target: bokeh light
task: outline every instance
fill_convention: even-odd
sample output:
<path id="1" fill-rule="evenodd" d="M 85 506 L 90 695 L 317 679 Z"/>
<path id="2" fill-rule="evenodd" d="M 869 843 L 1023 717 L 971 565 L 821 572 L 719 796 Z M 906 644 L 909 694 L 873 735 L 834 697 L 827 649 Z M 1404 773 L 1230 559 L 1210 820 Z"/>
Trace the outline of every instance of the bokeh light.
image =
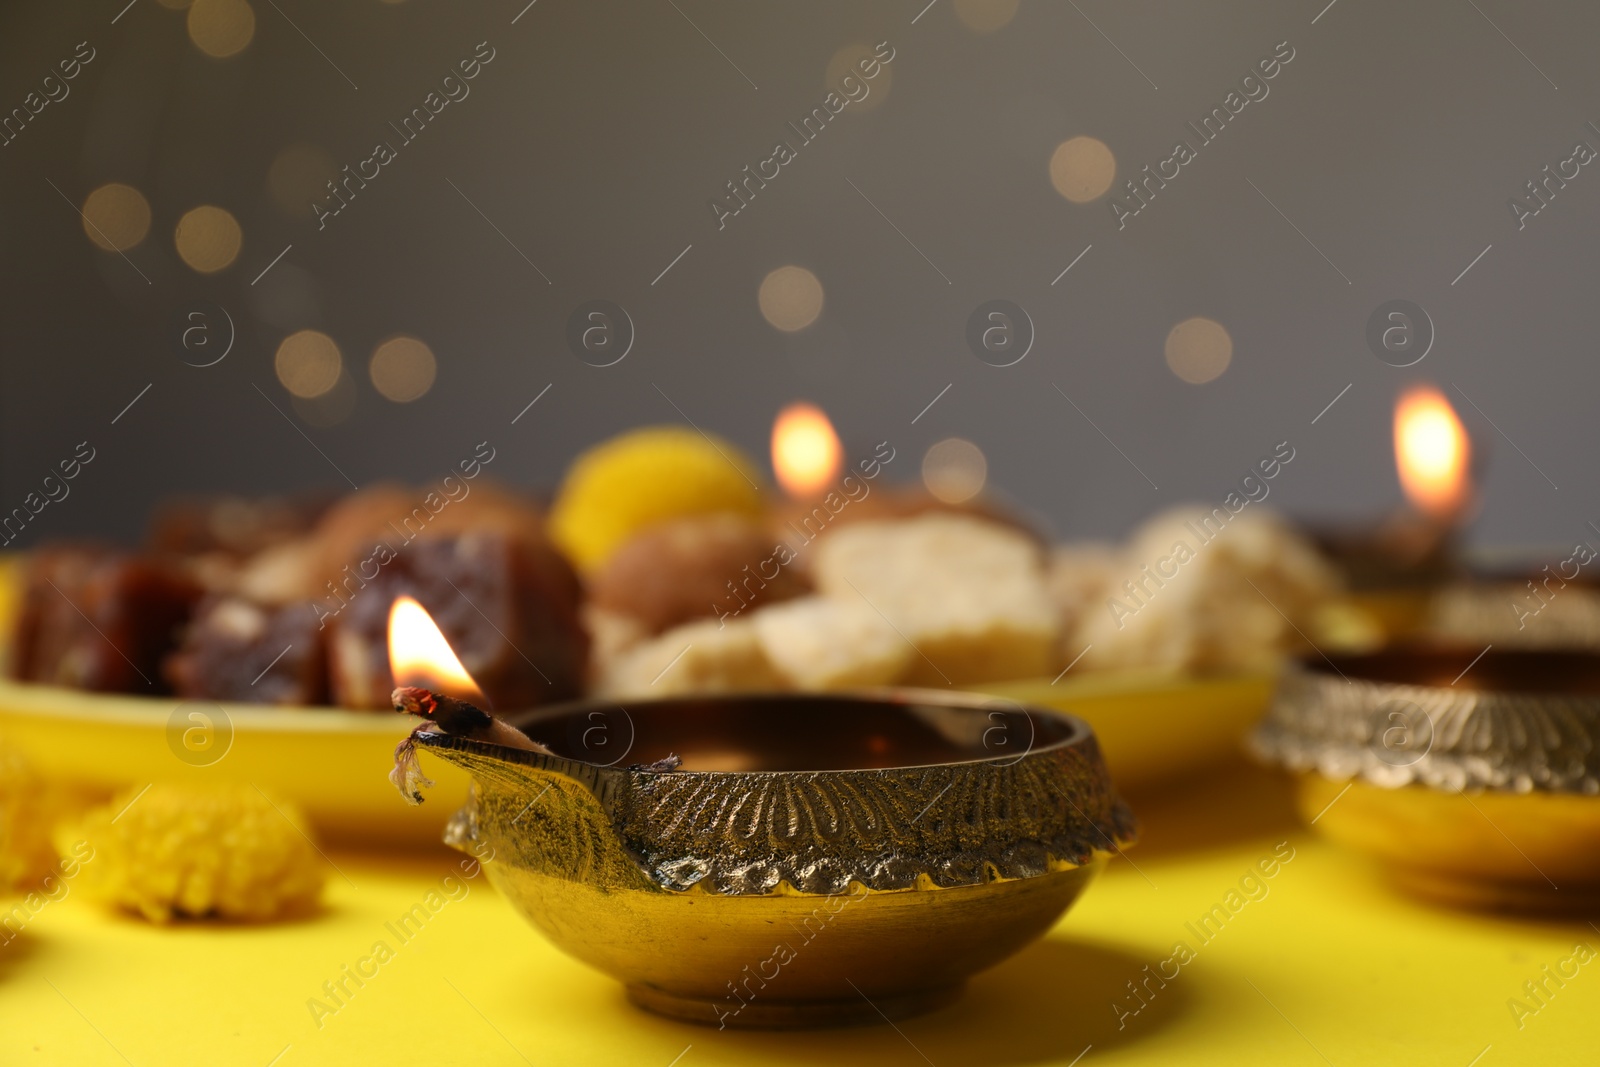
<path id="1" fill-rule="evenodd" d="M 880 62 L 873 48 L 865 44 L 849 44 L 836 51 L 825 68 L 824 87 L 826 91 L 837 92 L 843 97 L 855 96 L 842 113 L 863 112 L 877 108 L 887 99 L 892 79 L 891 66 Z M 865 77 L 860 66 L 864 62 L 868 64 L 867 70 L 877 70 L 872 78 Z M 843 84 L 846 77 L 853 79 L 848 85 Z"/>
<path id="2" fill-rule="evenodd" d="M 1229 333 L 1219 322 L 1203 317 L 1193 317 L 1176 324 L 1168 334 L 1165 344 L 1165 356 L 1170 369 L 1183 381 L 1193 384 L 1204 384 L 1217 378 L 1227 369 L 1231 361 L 1233 346 Z"/>
<path id="3" fill-rule="evenodd" d="M 122 252 L 139 244 L 149 232 L 151 221 L 151 209 L 145 198 L 136 188 L 120 183 L 108 183 L 92 191 L 85 200 L 81 208 L 85 233 L 99 247 L 107 251 Z"/>
<path id="4" fill-rule="evenodd" d="M 1087 203 L 1105 194 L 1116 177 L 1116 158 L 1105 142 L 1089 136 L 1077 136 L 1059 144 L 1052 154 L 1049 164 L 1050 181 L 1059 194 L 1073 203 Z"/>
<path id="5" fill-rule="evenodd" d="M 784 332 L 794 332 L 805 328 L 815 321 L 822 311 L 824 296 L 820 281 L 812 272 L 802 267 L 790 265 L 775 269 L 763 279 L 758 292 L 758 301 L 762 315 L 771 325 Z"/>
<path id="6" fill-rule="evenodd" d="M 971 441 L 956 436 L 936 442 L 925 453 L 922 464 L 922 475 L 925 486 L 932 495 L 946 503 L 960 503 L 977 495 L 984 487 L 987 475 L 987 460 L 981 449 Z"/>
<path id="7" fill-rule="evenodd" d="M 255 12 L 245 0 L 193 0 L 187 14 L 187 30 L 192 41 L 202 52 L 214 58 L 226 58 L 235 55 L 247 47 L 253 36 L 255 28 Z"/>
<path id="8" fill-rule="evenodd" d="M 1010 23 L 1018 11 L 1020 0 L 954 0 L 954 7 L 957 18 L 969 29 L 981 33 L 994 32 Z"/>
<path id="9" fill-rule="evenodd" d="M 436 359 L 431 349 L 422 340 L 407 336 L 397 336 L 381 343 L 375 350 L 369 364 L 369 373 L 374 386 L 386 399 L 398 403 L 407 403 L 422 397 L 432 388 L 436 375 Z"/>
<path id="10" fill-rule="evenodd" d="M 231 265 L 238 256 L 242 242 L 242 232 L 233 215 L 224 209 L 213 205 L 201 205 L 190 210 L 181 217 L 175 230 L 174 240 L 178 253 L 187 265 L 201 273 L 216 273 Z"/>
<path id="11" fill-rule="evenodd" d="M 322 396 L 338 383 L 342 370 L 342 358 L 340 350 L 331 337 L 318 331 L 306 329 L 298 331 L 288 336 L 280 343 L 275 356 L 275 370 L 280 383 L 294 396 L 308 399 Z"/>

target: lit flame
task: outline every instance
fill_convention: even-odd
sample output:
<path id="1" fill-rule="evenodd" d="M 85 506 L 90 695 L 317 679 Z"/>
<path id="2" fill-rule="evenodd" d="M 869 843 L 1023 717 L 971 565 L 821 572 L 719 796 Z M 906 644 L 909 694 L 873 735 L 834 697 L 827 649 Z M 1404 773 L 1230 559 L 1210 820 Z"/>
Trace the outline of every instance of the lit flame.
<path id="1" fill-rule="evenodd" d="M 772 461 L 777 480 L 792 497 L 803 498 L 815 496 L 834 480 L 842 463 L 842 446 L 828 417 L 817 406 L 802 402 L 788 405 L 780 412 L 774 424 L 771 441 Z"/>
<path id="2" fill-rule="evenodd" d="M 419 602 L 409 596 L 401 596 L 391 607 L 388 625 L 388 640 L 391 675 L 396 686 L 418 686 L 428 688 L 442 694 L 477 703 L 486 703 L 482 692 L 453 651 L 435 622 Z"/>
<path id="3" fill-rule="evenodd" d="M 1407 497 L 1416 508 L 1432 516 L 1446 518 L 1461 512 L 1470 491 L 1469 478 L 1470 442 L 1462 424 L 1446 397 L 1432 386 L 1416 386 L 1404 393 L 1396 405 L 1394 421 L 1395 454 L 1400 480 Z"/>

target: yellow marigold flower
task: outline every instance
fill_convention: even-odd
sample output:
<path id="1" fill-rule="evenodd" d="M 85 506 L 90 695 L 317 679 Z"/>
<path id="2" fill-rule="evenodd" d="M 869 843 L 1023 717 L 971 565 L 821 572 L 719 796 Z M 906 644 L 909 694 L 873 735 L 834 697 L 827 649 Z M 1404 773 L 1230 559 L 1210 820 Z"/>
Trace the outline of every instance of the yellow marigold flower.
<path id="1" fill-rule="evenodd" d="M 55 813 L 54 792 L 48 789 L 24 758 L 13 749 L 0 745 L 0 891 L 31 886 L 53 870 L 56 854 L 50 839 L 53 817 Z"/>
<path id="2" fill-rule="evenodd" d="M 665 426 L 636 430 L 609 440 L 580 455 L 569 470 L 553 506 L 549 521 L 553 538 L 583 570 L 592 572 L 618 547 L 647 526 L 678 517 L 723 512 L 754 516 L 761 514 L 763 503 L 756 466 L 734 445 L 684 427 Z"/>
<path id="3" fill-rule="evenodd" d="M 303 818 L 288 803 L 271 800 L 254 786 L 155 784 L 142 793 L 133 788 L 87 814 L 79 827 L 59 830 L 55 842 L 65 852 L 73 841 L 87 841 L 95 857 L 83 865 L 79 883 L 87 895 L 161 923 L 178 916 L 263 921 L 309 909 L 319 896 L 325 877 L 323 862 L 303 831 Z"/>

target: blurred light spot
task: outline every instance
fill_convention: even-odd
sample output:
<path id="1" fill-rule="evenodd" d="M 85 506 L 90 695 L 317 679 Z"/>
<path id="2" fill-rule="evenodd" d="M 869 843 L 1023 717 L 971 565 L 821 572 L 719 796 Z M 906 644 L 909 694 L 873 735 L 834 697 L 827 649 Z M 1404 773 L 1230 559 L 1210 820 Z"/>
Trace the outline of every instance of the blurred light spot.
<path id="1" fill-rule="evenodd" d="M 436 361 L 431 349 L 423 342 L 413 337 L 397 336 L 380 344 L 374 352 L 369 365 L 370 377 L 377 391 L 387 399 L 397 403 L 414 401 L 427 393 L 433 384 L 436 376 Z"/>
<path id="2" fill-rule="evenodd" d="M 211 205 L 202 205 L 187 212 L 181 217 L 175 231 L 175 244 L 180 257 L 193 269 L 202 273 L 215 273 L 231 265 L 238 255 L 242 241 L 242 233 L 236 220 L 227 210 Z"/>
<path id="3" fill-rule="evenodd" d="M 824 88 L 850 101 L 845 113 L 866 111 L 878 107 L 887 97 L 891 82 L 891 68 L 878 59 L 873 48 L 864 44 L 851 44 L 839 49 L 828 62 L 824 77 Z"/>
<path id="4" fill-rule="evenodd" d="M 310 398 L 292 397 L 291 404 L 299 418 L 311 426 L 319 428 L 330 428 L 346 421 L 356 409 L 359 391 L 349 375 L 341 372 L 332 388 L 317 397 Z"/>
<path id="5" fill-rule="evenodd" d="M 968 28 L 979 33 L 989 33 L 1004 27 L 1014 18 L 1019 6 L 1019 0 L 955 0 L 954 7 L 957 17 Z"/>
<path id="6" fill-rule="evenodd" d="M 275 356 L 275 368 L 277 376 L 284 387 L 295 396 L 308 399 L 322 396 L 334 387 L 342 374 L 342 360 L 339 348 L 328 335 L 309 329 L 291 334 L 280 343 Z"/>
<path id="7" fill-rule="evenodd" d="M 1465 429 L 1447 397 L 1432 385 L 1411 386 L 1398 400 L 1394 415 L 1394 434 L 1396 461 L 1401 484 L 1409 501 L 1420 510 L 1447 522 L 1457 516 L 1471 495 L 1470 461 L 1471 444 Z"/>
<path id="8" fill-rule="evenodd" d="M 313 217 L 312 204 L 325 198 L 327 182 L 335 178 L 338 172 L 338 166 L 324 150 L 309 144 L 293 144 L 282 149 L 275 158 L 267 173 L 267 188 L 273 203 L 286 216 L 297 219 L 309 219 Z"/>
<path id="9" fill-rule="evenodd" d="M 778 268 L 765 277 L 759 288 L 758 299 L 761 313 L 771 325 L 784 332 L 796 332 L 811 324 L 820 315 L 824 300 L 823 289 L 817 277 L 807 269 L 792 265 Z"/>
<path id="10" fill-rule="evenodd" d="M 1220 323 L 1204 317 L 1193 317 L 1179 323 L 1169 332 L 1165 344 L 1165 356 L 1170 369 L 1181 379 L 1192 384 L 1208 383 L 1220 376 L 1230 364 L 1233 348 L 1230 335 Z"/>
<path id="11" fill-rule="evenodd" d="M 932 495 L 945 503 L 959 503 L 974 497 L 983 489 L 987 474 L 987 462 L 984 453 L 972 442 L 963 438 L 953 437 L 938 442 L 930 447 L 923 458 L 922 473 L 925 486 Z"/>
<path id="12" fill-rule="evenodd" d="M 85 200 L 82 209 L 84 230 L 92 242 L 104 250 L 116 252 L 124 251 L 139 244 L 149 232 L 152 211 L 142 193 L 130 186 L 119 183 L 109 183 L 93 190 Z"/>
<path id="13" fill-rule="evenodd" d="M 1061 196 L 1075 203 L 1085 203 L 1100 197 L 1110 188 L 1116 173 L 1116 158 L 1105 143 L 1093 137 L 1078 136 L 1061 143 L 1052 154 L 1049 165 L 1051 183 Z"/>
<path id="14" fill-rule="evenodd" d="M 243 50 L 251 42 L 255 27 L 255 18 L 253 10 L 246 0 L 194 0 L 187 14 L 187 27 L 190 38 L 201 51 L 215 58 L 227 58 Z"/>
<path id="15" fill-rule="evenodd" d="M 830 421 L 821 409 L 809 403 L 799 402 L 786 406 L 775 419 L 771 437 L 772 461 L 777 480 L 792 497 L 805 499 L 818 495 L 837 476 L 843 457 L 842 445 Z"/>

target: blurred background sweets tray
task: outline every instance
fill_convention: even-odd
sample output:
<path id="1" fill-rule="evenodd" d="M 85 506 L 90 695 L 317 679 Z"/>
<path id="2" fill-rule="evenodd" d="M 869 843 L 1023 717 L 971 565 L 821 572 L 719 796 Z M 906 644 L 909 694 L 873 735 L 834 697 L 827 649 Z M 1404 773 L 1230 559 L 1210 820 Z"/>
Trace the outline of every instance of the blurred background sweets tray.
<path id="1" fill-rule="evenodd" d="M 1208 675 L 1189 675 L 1152 669 L 1069 673 L 1053 683 L 1042 679 L 981 686 L 982 691 L 1022 705 L 1040 705 L 1071 713 L 1085 720 L 1094 730 L 1114 783 L 1120 788 L 1148 788 L 1165 781 L 1180 779 L 1241 751 L 1244 737 L 1269 708 L 1278 672 L 1269 670 Z"/>
<path id="2" fill-rule="evenodd" d="M 425 770 L 438 783 L 422 807 L 407 806 L 387 779 L 395 745 L 416 723 L 401 715 L 322 708 L 284 708 L 94 693 L 0 680 L 0 730 L 43 775 L 99 794 L 156 781 L 195 779 L 252 784 L 301 806 L 321 836 L 335 842 L 417 844 L 438 841 L 449 816 L 465 801 L 468 778 L 458 770 L 430 757 Z M 1268 672 L 1193 679 L 1159 672 L 1124 671 L 1069 675 L 1053 685 L 1045 679 L 980 687 L 1001 701 L 1038 704 L 1079 715 L 1093 726 L 1118 787 L 1147 787 L 1201 768 L 1239 750 L 1242 737 L 1267 708 L 1275 678 Z"/>
<path id="3" fill-rule="evenodd" d="M 416 725 L 413 719 L 390 713 L 360 713 L 327 708 L 284 708 L 101 694 L 0 680 L 0 733 L 45 777 L 98 794 L 157 781 L 194 781 L 251 784 L 301 807 L 321 837 L 332 842 L 414 844 L 437 842 L 448 818 L 466 799 L 468 776 L 436 760 L 428 769 L 436 784 L 425 806 L 407 806 L 387 779 L 395 745 Z"/>

